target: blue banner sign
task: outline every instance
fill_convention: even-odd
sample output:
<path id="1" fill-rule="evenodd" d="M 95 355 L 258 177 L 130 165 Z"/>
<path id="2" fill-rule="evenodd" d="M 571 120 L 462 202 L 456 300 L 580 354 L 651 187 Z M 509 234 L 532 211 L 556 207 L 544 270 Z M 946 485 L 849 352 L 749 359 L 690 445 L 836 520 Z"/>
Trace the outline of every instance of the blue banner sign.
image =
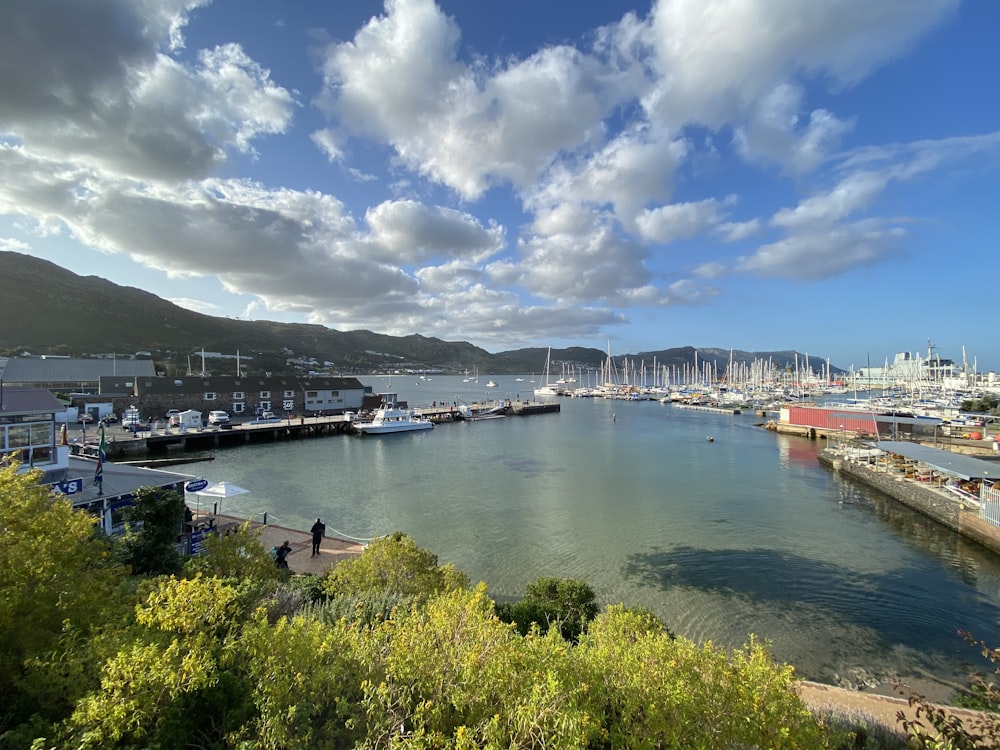
<path id="1" fill-rule="evenodd" d="M 208 485 L 208 481 L 205 479 L 197 479 L 189 482 L 185 485 L 185 491 L 191 493 L 195 493 L 205 489 Z"/>
<path id="2" fill-rule="evenodd" d="M 82 492 L 83 488 L 83 478 L 77 478 L 56 483 L 51 485 L 53 493 L 59 495 L 72 495 Z"/>

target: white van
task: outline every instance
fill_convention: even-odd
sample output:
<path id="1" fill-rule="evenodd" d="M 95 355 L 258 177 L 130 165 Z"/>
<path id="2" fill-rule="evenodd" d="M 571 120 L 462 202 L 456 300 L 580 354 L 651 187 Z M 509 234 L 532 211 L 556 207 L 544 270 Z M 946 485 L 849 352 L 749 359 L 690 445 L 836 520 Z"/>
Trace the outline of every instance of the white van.
<path id="1" fill-rule="evenodd" d="M 229 423 L 230 419 L 228 413 L 224 411 L 210 411 L 208 417 L 208 423 L 215 425 Z"/>

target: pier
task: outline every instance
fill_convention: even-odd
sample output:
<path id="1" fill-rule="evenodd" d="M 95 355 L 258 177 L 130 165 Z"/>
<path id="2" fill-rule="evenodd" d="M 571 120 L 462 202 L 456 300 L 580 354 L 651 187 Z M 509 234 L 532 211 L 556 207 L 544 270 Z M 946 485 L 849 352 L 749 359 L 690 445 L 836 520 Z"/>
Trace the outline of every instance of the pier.
<path id="1" fill-rule="evenodd" d="M 259 443 L 267 443 L 327 436 L 355 434 L 352 423 L 361 416 L 336 415 L 332 416 L 300 416 L 271 420 L 259 420 L 193 429 L 154 425 L 149 431 L 135 433 L 109 426 L 105 431 L 105 449 L 107 458 L 114 460 L 152 456 L 173 463 L 184 463 L 184 458 L 169 459 L 170 455 L 176 453 L 200 452 L 207 453 L 220 448 Z M 479 403 L 465 404 L 462 410 L 457 403 L 414 408 L 414 412 L 438 424 L 474 419 L 479 415 L 488 413 L 492 416 L 527 416 L 560 412 L 559 402 L 508 401 L 498 413 L 496 403 Z M 96 457 L 96 440 L 92 439 L 85 444 L 72 443 L 72 452 L 78 455 Z"/>

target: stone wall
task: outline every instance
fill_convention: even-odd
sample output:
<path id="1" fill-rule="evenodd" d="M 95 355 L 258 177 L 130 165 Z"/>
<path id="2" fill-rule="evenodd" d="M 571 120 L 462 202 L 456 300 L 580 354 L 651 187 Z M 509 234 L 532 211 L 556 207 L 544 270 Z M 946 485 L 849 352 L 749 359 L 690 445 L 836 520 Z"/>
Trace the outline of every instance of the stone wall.
<path id="1" fill-rule="evenodd" d="M 1000 528 L 979 519 L 977 509 L 966 508 L 958 497 L 950 497 L 916 483 L 879 470 L 866 462 L 847 458 L 828 448 L 821 453 L 819 459 L 822 464 L 878 490 L 897 501 L 1000 555 Z"/>

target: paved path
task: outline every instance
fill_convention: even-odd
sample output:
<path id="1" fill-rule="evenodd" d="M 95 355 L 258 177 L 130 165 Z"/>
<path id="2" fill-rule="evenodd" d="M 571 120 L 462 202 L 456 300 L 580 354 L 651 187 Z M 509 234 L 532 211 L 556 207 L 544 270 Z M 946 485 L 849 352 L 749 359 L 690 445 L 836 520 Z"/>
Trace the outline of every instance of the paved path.
<path id="1" fill-rule="evenodd" d="M 331 566 L 343 559 L 360 555 L 364 548 L 363 543 L 327 537 L 322 540 L 319 556 L 312 556 L 312 534 L 307 531 L 297 530 L 271 524 L 264 525 L 253 520 L 250 527 L 261 530 L 260 540 L 265 549 L 269 550 L 273 547 L 280 546 L 283 541 L 289 541 L 292 551 L 287 558 L 290 570 L 294 573 L 309 573 L 319 575 L 325 574 Z M 234 528 L 244 523 L 245 519 L 230 516 L 221 515 L 214 516 L 216 525 L 223 534 L 227 528 Z M 202 518 L 212 517 L 203 514 Z"/>

